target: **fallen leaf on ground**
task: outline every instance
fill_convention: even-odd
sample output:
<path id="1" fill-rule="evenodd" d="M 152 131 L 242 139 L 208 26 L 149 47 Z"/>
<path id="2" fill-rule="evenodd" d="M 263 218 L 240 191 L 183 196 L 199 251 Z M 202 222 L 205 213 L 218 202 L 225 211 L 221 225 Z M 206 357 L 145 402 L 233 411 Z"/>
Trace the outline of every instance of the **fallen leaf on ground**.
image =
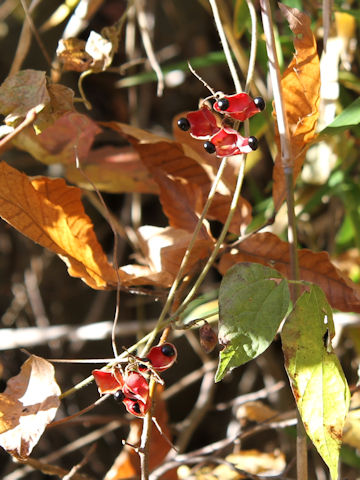
<path id="1" fill-rule="evenodd" d="M 59 404 L 60 389 L 55 380 L 53 366 L 42 358 L 32 355 L 23 365 L 19 374 L 8 381 L 6 390 L 0 396 L 0 445 L 9 453 L 20 458 L 27 458 L 40 438 L 45 428 L 54 418 Z"/>
<path id="2" fill-rule="evenodd" d="M 283 74 L 281 82 L 284 102 L 290 133 L 291 160 L 293 169 L 293 177 L 294 183 L 301 170 L 308 145 L 316 136 L 315 128 L 319 114 L 320 88 L 320 64 L 317 49 L 316 41 L 311 29 L 311 18 L 295 8 L 291 8 L 283 4 L 279 4 L 280 9 L 288 21 L 290 27 L 294 34 L 294 41 L 295 53 L 293 59 Z M 273 198 L 276 212 L 285 198 L 286 192 L 285 179 L 281 156 L 279 134 L 276 138 L 279 153 L 276 158 L 273 174 Z"/>
<path id="3" fill-rule="evenodd" d="M 337 268 L 331 262 L 327 252 L 313 252 L 307 249 L 298 249 L 300 276 L 301 280 L 312 282 L 320 286 L 324 291 L 332 307 L 345 312 L 360 312 L 360 295 L 358 287 Z M 288 278 L 291 278 L 290 267 L 289 244 L 279 239 L 277 236 L 270 233 L 259 233 L 253 235 L 248 239 L 242 242 L 231 250 L 231 253 L 226 253 L 221 257 L 219 265 L 219 270 L 223 275 L 234 263 L 245 262 L 253 262 L 262 264 L 274 268 Z"/>

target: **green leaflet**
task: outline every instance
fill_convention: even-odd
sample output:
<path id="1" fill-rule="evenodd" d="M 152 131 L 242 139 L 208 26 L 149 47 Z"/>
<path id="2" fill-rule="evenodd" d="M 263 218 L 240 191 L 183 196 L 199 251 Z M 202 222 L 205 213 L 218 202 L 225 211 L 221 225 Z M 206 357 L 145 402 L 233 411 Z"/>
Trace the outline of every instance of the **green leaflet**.
<path id="1" fill-rule="evenodd" d="M 338 359 L 331 348 L 331 339 L 334 335 L 334 327 L 331 308 L 322 290 L 317 285 L 312 285 L 309 291 L 304 292 L 297 302 L 294 309 L 283 327 L 281 335 L 286 367 L 295 399 L 307 433 L 329 468 L 332 480 L 336 480 L 338 476 L 338 463 L 344 423 L 349 406 L 350 395 L 348 386 Z"/>
<path id="2" fill-rule="evenodd" d="M 219 364 L 215 379 L 216 382 L 220 381 L 229 370 L 245 363 L 259 355 L 270 345 L 288 309 L 289 303 L 289 291 L 287 283 L 283 278 L 280 273 L 268 267 L 253 263 L 238 263 L 228 270 L 221 283 L 219 294 L 219 342 L 226 346 L 220 353 Z"/>
<path id="3" fill-rule="evenodd" d="M 340 113 L 326 128 L 319 132 L 319 135 L 328 134 L 333 134 L 360 123 L 360 98 L 358 98 Z"/>

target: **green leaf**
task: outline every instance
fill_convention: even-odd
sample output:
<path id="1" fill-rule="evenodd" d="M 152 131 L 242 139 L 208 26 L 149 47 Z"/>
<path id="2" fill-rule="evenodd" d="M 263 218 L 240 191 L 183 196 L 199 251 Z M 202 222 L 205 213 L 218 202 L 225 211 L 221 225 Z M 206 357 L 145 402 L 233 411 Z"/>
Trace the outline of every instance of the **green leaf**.
<path id="1" fill-rule="evenodd" d="M 219 365 L 216 375 L 215 382 L 220 381 L 229 370 L 245 363 L 259 355 L 269 346 L 277 332 L 278 328 L 286 313 L 289 305 L 289 291 L 287 283 L 279 272 L 259 264 L 245 263 L 238 263 L 228 270 L 221 283 L 219 294 L 219 342 L 226 346 L 220 353 Z"/>
<path id="2" fill-rule="evenodd" d="M 360 98 L 358 98 L 346 108 L 335 118 L 333 122 L 329 124 L 326 128 L 319 132 L 320 135 L 327 134 L 334 134 L 340 131 L 360 123 Z"/>
<path id="3" fill-rule="evenodd" d="M 348 386 L 338 359 L 332 350 L 331 341 L 334 335 L 334 327 L 331 307 L 328 303 L 322 290 L 317 285 L 312 285 L 309 291 L 304 292 L 297 302 L 293 311 L 284 325 L 281 335 L 286 367 L 297 406 L 307 433 L 318 451 L 328 466 L 333 480 L 338 478 L 338 465 L 344 422 L 349 406 L 350 395 Z"/>

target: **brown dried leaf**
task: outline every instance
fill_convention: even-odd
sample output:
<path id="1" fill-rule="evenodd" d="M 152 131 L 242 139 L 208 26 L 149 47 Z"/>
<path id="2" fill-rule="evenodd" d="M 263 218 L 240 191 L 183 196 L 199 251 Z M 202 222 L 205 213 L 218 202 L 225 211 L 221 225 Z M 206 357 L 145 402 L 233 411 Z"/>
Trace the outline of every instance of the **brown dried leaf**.
<path id="1" fill-rule="evenodd" d="M 55 380 L 53 366 L 42 358 L 32 355 L 23 365 L 19 374 L 8 381 L 6 390 L 0 396 L 0 445 L 9 453 L 20 458 L 28 457 L 41 436 L 46 426 L 53 420 L 60 402 L 59 397 L 60 389 Z"/>
<path id="2" fill-rule="evenodd" d="M 100 131 L 99 127 L 87 116 L 74 111 L 70 111 L 62 115 L 58 118 L 49 126 L 38 135 L 35 132 L 31 126 L 16 136 L 13 143 L 16 147 L 29 153 L 38 160 L 46 164 L 60 163 L 69 164 L 75 164 L 76 154 L 80 160 L 87 157 L 94 138 Z"/>
<path id="3" fill-rule="evenodd" d="M 192 219 L 194 219 L 194 213 L 197 217 L 201 212 L 211 187 L 212 181 L 209 175 L 210 164 L 206 169 L 204 159 L 185 143 L 179 143 L 167 138 L 161 137 L 125 124 L 113 122 L 101 124 L 117 131 L 130 142 L 139 154 L 141 159 L 159 185 L 162 204 L 168 208 L 169 224 L 192 232 L 194 228 L 193 220 L 183 218 L 185 208 L 190 216 L 190 210 L 193 209 Z M 242 198 L 231 225 L 230 231 L 238 235 L 251 221 L 251 206 Z M 231 201 L 232 195 L 228 195 L 218 192 L 214 205 L 208 214 L 208 218 L 223 221 L 228 211 Z M 180 202 L 176 201 L 169 205 L 167 196 L 172 194 L 176 197 L 185 194 L 187 206 L 183 206 L 184 196 Z M 176 191 L 177 187 L 182 189 L 181 195 Z M 168 191 L 173 188 L 174 192 Z"/>
<path id="4" fill-rule="evenodd" d="M 11 76 L 7 77 L 0 87 L 0 113 L 7 116 L 6 121 L 7 125 L 12 125 L 19 119 L 26 116 L 29 110 L 36 107 L 39 113 L 44 107 L 50 103 L 50 97 L 46 85 L 46 75 L 44 71 L 28 70 L 23 70 Z"/>
<path id="5" fill-rule="evenodd" d="M 113 268 L 108 262 L 104 253 L 96 238 L 91 221 L 85 213 L 81 200 L 81 192 L 77 187 L 68 187 L 63 179 L 37 178 L 33 180 L 3 162 L 0 165 L 0 216 L 14 227 L 29 238 L 59 255 L 64 260 L 68 267 L 69 274 L 75 277 L 79 277 L 92 288 L 98 289 L 113 288 L 117 283 L 116 273 Z"/>
<path id="6" fill-rule="evenodd" d="M 295 8 L 291 8 L 283 4 L 279 4 L 281 11 L 288 21 L 290 27 L 295 35 L 294 39 L 295 53 L 293 59 L 283 74 L 281 82 L 287 118 L 289 122 L 291 154 L 293 162 L 293 177 L 295 182 L 301 170 L 308 145 L 316 137 L 315 128 L 319 113 L 320 89 L 320 64 L 317 52 L 316 40 L 311 30 L 311 22 L 309 17 Z M 275 209 L 278 210 L 286 195 L 285 179 L 281 160 L 279 136 L 277 135 L 276 139 L 279 152 L 276 158 L 273 175 L 274 182 L 273 195 Z"/>
<path id="7" fill-rule="evenodd" d="M 298 252 L 300 275 L 300 279 L 317 284 L 323 289 L 332 307 L 347 312 L 351 311 L 356 312 L 360 312 L 360 295 L 358 287 L 330 262 L 328 252 L 322 252 L 316 253 L 306 249 L 300 249 Z M 234 263 L 245 262 L 252 262 L 259 263 L 274 268 L 288 278 L 291 278 L 289 248 L 289 244 L 281 240 L 276 236 L 270 233 L 257 233 L 241 243 L 229 253 L 224 254 L 221 259 L 219 265 L 219 270 L 223 275 Z"/>
<path id="8" fill-rule="evenodd" d="M 147 266 L 135 265 L 128 265 L 120 268 L 120 274 L 123 285 L 136 285 L 153 284 L 164 287 L 169 287 L 173 284 L 174 279 L 178 272 L 183 257 L 192 235 L 186 231 L 170 227 L 164 228 L 152 226 L 143 226 L 138 229 L 138 237 L 143 256 L 141 260 Z M 195 243 L 186 269 L 184 273 L 187 273 L 203 260 L 209 257 L 213 245 L 213 241 L 209 239 L 202 239 L 198 238 Z"/>
<path id="9" fill-rule="evenodd" d="M 133 192 L 159 194 L 159 189 L 150 174 L 148 170 L 141 161 L 138 154 L 133 148 L 128 146 L 119 148 L 109 146 L 105 146 L 91 151 L 81 162 L 82 169 L 86 176 L 73 164 L 66 164 L 66 176 L 69 181 L 87 189 L 93 189 L 93 186 L 87 181 L 86 177 L 90 179 L 96 186 L 99 190 L 111 193 L 135 193 Z"/>
<path id="10" fill-rule="evenodd" d="M 63 65 L 64 70 L 67 70 L 81 72 L 85 71 L 89 69 L 93 61 L 92 56 L 85 50 L 86 42 L 83 40 L 76 38 L 68 38 L 66 39 L 59 39 L 58 46 L 56 52 L 58 59 Z"/>

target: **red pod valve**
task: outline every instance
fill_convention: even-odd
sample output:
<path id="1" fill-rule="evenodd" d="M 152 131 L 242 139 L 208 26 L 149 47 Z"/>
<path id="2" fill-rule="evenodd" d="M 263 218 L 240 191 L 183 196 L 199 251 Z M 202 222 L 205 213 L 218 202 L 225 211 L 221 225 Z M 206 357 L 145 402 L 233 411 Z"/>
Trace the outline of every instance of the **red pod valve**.
<path id="1" fill-rule="evenodd" d="M 258 145 L 257 139 L 253 137 L 246 138 L 241 136 L 236 130 L 227 127 L 223 128 L 209 139 L 209 141 L 204 143 L 205 150 L 209 153 L 215 153 L 219 157 L 231 156 L 250 153 L 252 151 L 257 149 Z"/>
<path id="2" fill-rule="evenodd" d="M 221 97 L 215 102 L 213 107 L 215 111 L 221 113 L 228 114 L 235 120 L 244 121 L 249 118 L 263 110 L 265 107 L 265 102 L 261 97 L 257 97 L 253 99 L 247 94 L 242 92 L 237 94 L 231 95 L 225 95 Z"/>
<path id="3" fill-rule="evenodd" d="M 203 107 L 196 111 L 190 112 L 184 117 L 180 118 L 177 123 L 179 128 L 185 131 L 189 131 L 191 135 L 195 138 L 200 139 L 204 139 L 208 138 L 216 133 L 220 129 L 217 123 L 215 115 L 212 113 L 208 107 L 204 105 Z"/>
<path id="4" fill-rule="evenodd" d="M 93 370 L 92 374 L 98 387 L 99 394 L 113 394 L 122 389 L 124 383 L 121 371 L 117 367 L 113 371 Z"/>
<path id="5" fill-rule="evenodd" d="M 164 343 L 164 344 L 152 347 L 147 356 L 147 360 L 148 359 L 153 369 L 157 372 L 161 372 L 167 369 L 173 365 L 176 360 L 177 356 L 177 351 L 174 345 L 170 343 Z"/>

